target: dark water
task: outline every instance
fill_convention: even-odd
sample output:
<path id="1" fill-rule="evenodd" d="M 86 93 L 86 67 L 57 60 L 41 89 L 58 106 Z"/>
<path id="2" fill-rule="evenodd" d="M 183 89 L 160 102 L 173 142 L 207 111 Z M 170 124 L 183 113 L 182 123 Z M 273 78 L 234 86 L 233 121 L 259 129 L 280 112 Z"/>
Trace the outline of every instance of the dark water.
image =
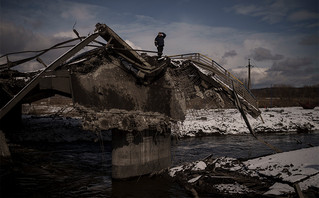
<path id="1" fill-rule="evenodd" d="M 12 173 L 7 177 L 2 175 L 1 188 L 1 197 L 191 197 L 186 191 L 176 184 L 166 178 L 160 177 L 156 177 L 150 178 L 146 176 L 124 181 L 112 181 L 111 176 L 111 146 L 109 142 L 98 142 L 94 143 L 82 142 L 74 142 L 70 143 L 27 143 L 11 144 L 10 147 L 15 164 Z M 215 136 L 199 138 L 189 138 L 178 141 L 172 141 L 172 161 L 174 165 L 178 165 L 184 162 L 188 162 L 202 159 L 211 154 L 216 157 L 225 156 L 239 158 L 251 158 L 274 153 L 273 151 L 249 135 L 230 135 L 226 136 Z M 283 151 L 288 151 L 311 146 L 319 146 L 319 131 L 307 134 L 288 133 L 278 134 L 260 134 L 257 135 Z"/>
<path id="2" fill-rule="evenodd" d="M 211 154 L 216 157 L 224 156 L 238 158 L 243 158 L 245 159 L 258 157 L 275 153 L 275 151 L 270 148 L 257 140 L 253 136 L 246 134 L 242 135 L 228 135 L 214 136 L 199 138 L 193 138 L 185 139 L 172 146 L 173 163 L 176 164 L 186 161 L 193 161 L 197 160 L 202 159 Z M 289 151 L 312 146 L 319 146 L 319 131 L 311 133 L 301 134 L 293 132 L 289 133 L 282 133 L 260 134 L 256 135 L 282 151 Z M 174 144 L 174 141 L 171 142 Z"/>

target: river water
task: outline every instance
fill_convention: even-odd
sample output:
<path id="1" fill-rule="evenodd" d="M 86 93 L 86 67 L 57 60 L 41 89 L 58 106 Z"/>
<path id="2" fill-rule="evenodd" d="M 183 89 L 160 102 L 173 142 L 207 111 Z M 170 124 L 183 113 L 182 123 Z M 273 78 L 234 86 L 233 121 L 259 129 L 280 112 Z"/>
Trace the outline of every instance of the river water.
<path id="1" fill-rule="evenodd" d="M 15 162 L 12 172 L 6 181 L 1 181 L 1 197 L 192 197 L 185 190 L 165 177 L 154 177 L 150 178 L 146 176 L 124 181 L 112 181 L 111 176 L 111 146 L 110 142 L 101 142 L 42 143 L 17 143 L 11 142 L 10 147 L 13 161 Z M 275 152 L 249 135 L 245 135 L 221 135 L 198 138 L 188 138 L 177 141 L 172 139 L 172 165 L 179 165 L 185 162 L 189 162 L 202 159 L 211 154 L 216 157 L 224 156 L 238 158 L 253 158 L 274 153 Z M 292 133 L 258 134 L 259 136 L 279 149 L 286 151 L 313 146 L 319 146 L 319 131 L 304 134 Z"/>

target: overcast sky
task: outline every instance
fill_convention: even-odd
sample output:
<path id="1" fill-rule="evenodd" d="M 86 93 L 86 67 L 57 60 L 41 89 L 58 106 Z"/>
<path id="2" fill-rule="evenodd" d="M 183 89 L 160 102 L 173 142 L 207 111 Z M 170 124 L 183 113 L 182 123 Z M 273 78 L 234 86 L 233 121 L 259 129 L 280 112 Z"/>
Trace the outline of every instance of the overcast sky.
<path id="1" fill-rule="evenodd" d="M 133 47 L 150 50 L 155 50 L 154 39 L 158 32 L 163 30 L 166 34 L 164 54 L 169 55 L 194 52 L 199 52 L 212 58 L 241 79 L 247 78 L 247 66 L 249 57 L 253 66 L 252 72 L 252 88 L 258 88 L 281 84 L 296 86 L 314 85 L 319 83 L 319 5 L 318 0 L 218 0 L 159 0 L 155 1 L 147 0 L 89 0 L 74 1 L 32 0 L 0 0 L 0 11 L 1 21 L 0 32 L 1 36 L 0 55 L 14 51 L 43 49 L 49 47 L 58 42 L 76 37 L 71 28 L 74 24 L 80 35 L 87 35 L 93 32 L 97 22 L 104 23 L 110 27 L 125 40 L 132 43 Z"/>

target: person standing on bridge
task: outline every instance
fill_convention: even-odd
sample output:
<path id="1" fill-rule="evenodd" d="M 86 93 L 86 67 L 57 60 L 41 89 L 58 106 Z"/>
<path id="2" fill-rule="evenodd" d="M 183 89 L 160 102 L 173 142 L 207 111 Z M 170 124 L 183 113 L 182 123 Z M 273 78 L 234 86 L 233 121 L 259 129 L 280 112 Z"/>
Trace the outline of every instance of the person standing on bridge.
<path id="1" fill-rule="evenodd" d="M 163 32 L 159 32 L 154 42 L 156 47 L 157 47 L 158 53 L 158 58 L 161 58 L 163 52 L 164 44 L 164 39 L 166 36 L 167 35 Z"/>

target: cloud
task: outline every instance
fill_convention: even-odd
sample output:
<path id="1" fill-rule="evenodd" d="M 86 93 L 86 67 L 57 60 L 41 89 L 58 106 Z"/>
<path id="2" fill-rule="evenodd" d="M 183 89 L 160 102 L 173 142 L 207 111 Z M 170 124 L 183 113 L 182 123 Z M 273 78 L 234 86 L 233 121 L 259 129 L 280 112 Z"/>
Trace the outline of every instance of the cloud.
<path id="1" fill-rule="evenodd" d="M 164 23 L 160 21 L 152 23 L 144 23 L 143 20 L 126 25 L 109 26 L 125 40 L 133 41 L 135 45 L 137 45 L 144 49 L 151 50 L 156 50 L 154 44 L 154 40 L 158 32 L 165 32 L 167 36 L 165 40 L 164 54 L 177 54 L 197 52 L 207 55 L 215 59 L 217 58 L 221 59 L 223 55 L 222 53 L 230 49 L 237 49 L 233 47 L 240 38 L 241 36 L 239 32 L 235 35 L 236 30 L 225 27 L 214 27 L 196 24 L 182 23 L 174 22 L 168 23 Z"/>
<path id="2" fill-rule="evenodd" d="M 142 48 L 136 45 L 132 42 L 129 40 L 125 40 L 125 41 L 128 45 L 134 49 L 136 49 L 141 50 Z"/>
<path id="3" fill-rule="evenodd" d="M 304 70 L 308 67 L 305 66 L 308 66 L 312 64 L 313 63 L 312 59 L 305 57 L 301 57 L 303 58 L 287 58 L 284 60 L 283 61 L 275 62 L 274 63 L 270 69 L 267 71 L 271 71 L 284 72 L 287 74 L 289 74 L 296 75 L 296 74 L 300 75 L 300 73 L 299 72 Z"/>
<path id="4" fill-rule="evenodd" d="M 266 73 L 267 68 L 257 68 L 253 67 L 251 70 L 251 84 L 252 88 L 256 88 L 263 87 L 271 85 L 266 83 L 264 82 L 267 82 L 268 76 L 267 71 Z M 248 83 L 248 71 L 247 67 L 236 67 L 238 68 L 233 68 L 229 70 L 231 73 L 239 78 L 239 80 L 246 84 Z"/>
<path id="5" fill-rule="evenodd" d="M 313 60 L 309 58 L 305 57 L 299 58 L 286 58 L 280 61 L 274 61 L 271 68 L 267 68 L 253 67 L 251 70 L 251 74 L 252 88 L 268 87 L 275 84 L 284 84 L 293 86 L 298 87 L 306 85 L 311 85 L 318 84 L 318 80 L 319 72 L 317 67 L 313 64 Z M 248 74 L 246 67 L 239 67 L 228 70 L 236 76 L 241 80 L 247 82 L 247 78 Z"/>
<path id="6" fill-rule="evenodd" d="M 226 51 L 222 57 L 219 63 L 219 64 L 223 65 L 227 65 L 228 61 L 227 60 L 228 57 L 233 57 L 237 56 L 237 52 L 234 50 L 229 50 L 231 51 Z"/>
<path id="7" fill-rule="evenodd" d="M 34 50 L 40 50 L 48 48 L 56 44 L 66 40 L 66 38 L 58 37 L 36 33 L 28 29 L 16 25 L 12 23 L 3 21 L 1 24 L 0 29 L 1 36 L 0 37 L 0 55 L 14 52 Z M 66 49 L 56 49 L 49 52 L 41 56 L 41 58 L 44 62 L 48 64 L 54 60 L 66 51 Z M 38 69 L 42 66 L 33 61 L 22 64 L 24 65 L 19 66 L 14 69 L 20 69 L 20 71 L 31 71 L 34 69 Z M 9 55 L 9 60 L 12 61 L 19 60 L 25 58 L 30 57 L 35 55 L 35 53 L 24 53 L 22 54 Z M 6 62 L 6 56 L 0 59 L 1 64 Z"/>
<path id="8" fill-rule="evenodd" d="M 63 6 L 64 9 L 63 9 L 61 13 L 61 17 L 65 19 L 70 19 L 70 18 L 78 21 L 85 20 L 85 21 L 90 20 L 96 18 L 96 13 L 95 15 L 94 9 L 97 7 L 87 4 L 76 3 L 72 2 L 73 3 L 67 2 L 66 4 L 70 6 Z"/>
<path id="9" fill-rule="evenodd" d="M 222 58 L 233 57 L 237 55 L 237 52 L 234 50 L 229 51 L 225 52 L 223 56 L 222 57 Z"/>
<path id="10" fill-rule="evenodd" d="M 270 50 L 265 48 L 259 47 L 252 50 L 252 55 L 251 53 L 250 57 L 257 61 L 272 60 L 279 60 L 283 59 L 284 56 L 279 54 L 277 54 L 273 55 Z"/>
<path id="11" fill-rule="evenodd" d="M 237 5 L 235 5 L 230 9 L 233 10 L 238 14 L 247 15 L 258 16 L 258 14 L 256 13 L 260 12 L 261 8 L 254 5 L 248 5 L 248 6 L 239 4 Z"/>
<path id="12" fill-rule="evenodd" d="M 302 38 L 299 43 L 301 45 L 319 45 L 319 35 L 315 34 L 311 35 L 308 35 Z"/>
<path id="13" fill-rule="evenodd" d="M 136 20 L 139 22 L 145 23 L 147 24 L 151 24 L 158 23 L 158 20 L 154 19 L 153 17 L 142 15 L 135 15 Z"/>
<path id="14" fill-rule="evenodd" d="M 12 51 L 42 49 L 50 46 L 75 35 L 72 31 L 72 26 L 77 22 L 76 28 L 80 35 L 86 35 L 94 30 L 94 25 L 98 22 L 105 23 L 134 48 L 157 51 L 154 45 L 154 39 L 159 31 L 164 31 L 167 35 L 165 42 L 164 54 L 169 55 L 196 52 L 201 53 L 215 60 L 227 69 L 233 69 L 239 66 L 247 65 L 247 58 L 257 61 L 259 66 L 263 66 L 263 75 L 254 74 L 253 83 L 266 84 L 273 80 L 272 85 L 287 78 L 284 73 L 289 73 L 291 79 L 298 78 L 299 74 L 293 71 L 299 64 L 293 66 L 293 62 L 307 63 L 307 58 L 284 58 L 288 57 L 304 57 L 309 56 L 308 63 L 298 69 L 304 74 L 318 84 L 314 77 L 308 70 L 314 71 L 319 61 L 315 49 L 319 41 L 317 32 L 312 32 L 308 35 L 283 32 L 282 33 L 274 32 L 270 29 L 265 32 L 260 32 L 257 28 L 252 31 L 229 27 L 227 23 L 222 26 L 206 25 L 188 20 L 171 19 L 166 21 L 162 18 L 154 15 L 147 15 L 146 12 L 122 11 L 107 6 L 111 4 L 98 3 L 100 6 L 63 0 L 55 2 L 49 1 L 41 1 L 36 4 L 38 13 L 21 10 L 16 13 L 16 7 L 23 3 L 27 8 L 30 3 L 23 1 L 16 3 L 10 17 L 16 23 L 2 23 L 0 27 L 1 31 L 1 40 L 0 53 Z M 314 16 L 306 12 L 297 12 L 294 2 L 286 1 L 274 1 L 254 2 L 250 4 L 241 3 L 233 6 L 228 10 L 240 15 L 251 16 L 258 20 L 273 24 L 288 20 L 313 27 L 318 27 L 314 20 L 307 21 Z M 247 68 L 243 68 L 238 77 L 247 77 Z M 21 20 L 25 16 L 30 16 L 25 20 Z M 1 12 L 1 16 L 8 16 Z M 30 27 L 37 27 L 36 31 Z M 259 69 L 252 69 L 256 73 Z M 292 28 L 296 28 L 296 23 Z M 268 28 L 266 23 L 265 29 Z"/>
<path id="15" fill-rule="evenodd" d="M 0 34 L 1 32 L 0 41 L 1 44 L 0 49 L 0 53 L 3 54 L 11 52 L 13 52 L 34 49 L 32 50 L 41 49 L 50 46 L 51 43 L 52 45 L 52 41 L 46 37 L 40 34 L 31 31 L 22 27 L 21 27 L 9 22 L 2 21 L 0 28 Z"/>
<path id="16" fill-rule="evenodd" d="M 36 71 L 40 70 L 44 68 L 44 67 L 45 66 L 40 63 L 34 60 L 30 61 L 20 65 L 14 67 L 14 69 L 22 72 L 29 72 Z"/>
<path id="17" fill-rule="evenodd" d="M 68 39 L 73 38 L 75 37 L 75 33 L 72 31 L 62 31 L 64 32 L 60 32 L 53 34 L 53 37 L 59 38 L 63 38 Z"/>
<path id="18" fill-rule="evenodd" d="M 235 5 L 229 9 L 227 10 L 229 11 L 233 11 L 238 14 L 243 15 L 256 17 L 260 17 L 262 21 L 264 21 L 270 24 L 273 24 L 281 22 L 287 15 L 287 14 L 294 6 L 291 2 L 282 0 L 283 1 L 273 1 L 273 2 L 269 4 L 269 1 L 265 3 L 259 3 L 258 5 L 250 4 L 252 5 L 240 4 Z"/>
<path id="19" fill-rule="evenodd" d="M 299 22 L 301 21 L 315 19 L 319 19 L 319 13 L 307 11 L 308 10 L 301 10 L 299 11 L 293 12 L 293 13 L 289 15 L 288 20 L 295 22 Z"/>
<path id="20" fill-rule="evenodd" d="M 299 87 L 305 85 L 309 85 L 318 84 L 318 78 L 316 78 L 319 74 L 318 68 L 317 67 L 314 63 L 312 59 L 307 57 L 303 57 L 299 58 L 287 58 L 281 61 L 278 61 L 274 62 L 272 66 L 266 71 L 269 77 L 267 81 L 264 81 L 273 84 L 284 84 L 291 85 Z"/>
<path id="21" fill-rule="evenodd" d="M 274 63 L 272 67 L 271 68 L 267 70 L 268 77 L 269 78 L 265 79 L 264 83 L 273 84 L 282 84 L 291 85 L 296 87 L 300 87 L 306 85 L 311 85 L 318 84 L 318 78 L 319 74 L 318 69 L 315 65 L 312 64 L 312 60 L 308 58 L 287 58 L 286 60 Z"/>

